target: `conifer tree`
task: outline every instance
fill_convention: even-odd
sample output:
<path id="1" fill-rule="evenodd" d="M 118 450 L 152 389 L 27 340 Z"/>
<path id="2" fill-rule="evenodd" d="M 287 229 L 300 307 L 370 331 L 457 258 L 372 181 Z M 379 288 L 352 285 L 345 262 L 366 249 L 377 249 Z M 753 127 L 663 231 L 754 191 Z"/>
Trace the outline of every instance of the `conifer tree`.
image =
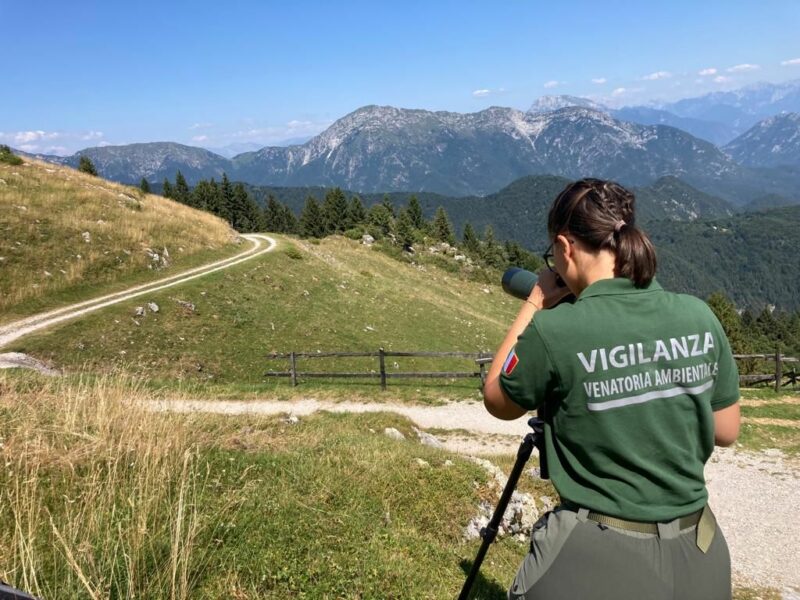
<path id="1" fill-rule="evenodd" d="M 206 180 L 202 180 L 191 190 L 189 204 L 194 207 L 211 212 L 216 214 L 214 209 L 215 207 L 215 189 L 211 182 Z"/>
<path id="2" fill-rule="evenodd" d="M 409 200 L 407 207 L 412 227 L 420 231 L 424 229 L 425 223 L 421 206 L 416 196 L 417 195 L 412 195 Z"/>
<path id="3" fill-rule="evenodd" d="M 324 237 L 325 233 L 325 226 L 322 211 L 316 199 L 312 196 L 308 196 L 304 207 L 301 213 L 299 223 L 300 235 L 304 237 Z"/>
<path id="4" fill-rule="evenodd" d="M 79 161 L 78 170 L 81 172 L 86 173 L 93 176 L 97 176 L 97 171 L 91 159 L 87 156 L 81 154 Z"/>
<path id="5" fill-rule="evenodd" d="M 370 230 L 377 239 L 387 236 L 392 232 L 394 224 L 391 212 L 383 203 L 373 205 L 369 211 L 367 219 L 370 226 Z"/>
<path id="6" fill-rule="evenodd" d="M 715 292 L 705 301 L 716 316 L 723 328 L 734 353 L 746 353 L 750 350 L 745 338 L 742 324 L 742 320 L 736 309 L 735 305 L 721 292 Z"/>
<path id="7" fill-rule="evenodd" d="M 173 192 L 173 199 L 184 204 L 190 204 L 190 191 L 186 180 L 179 169 L 176 173 L 175 186 Z"/>
<path id="8" fill-rule="evenodd" d="M 233 187 L 224 171 L 220 186 L 221 202 L 219 216 L 232 223 L 234 211 L 234 206 Z"/>
<path id="9" fill-rule="evenodd" d="M 451 245 L 455 243 L 455 237 L 452 226 L 445 210 L 441 205 L 437 208 L 432 227 L 432 234 L 435 240 L 451 244 Z"/>
<path id="10" fill-rule="evenodd" d="M 495 239 L 493 229 L 491 225 L 487 225 L 484 232 L 483 241 L 481 250 L 481 257 L 487 265 L 497 268 L 503 268 L 505 261 L 502 250 Z"/>
<path id="11" fill-rule="evenodd" d="M 326 193 L 322 209 L 326 232 L 329 233 L 340 233 L 345 231 L 348 219 L 348 207 L 345 195 L 341 189 L 337 187 L 327 192 Z"/>
<path id="12" fill-rule="evenodd" d="M 148 194 L 151 192 L 150 184 L 149 183 L 145 177 L 142 177 L 139 186 L 140 189 L 143 193 Z"/>
<path id="13" fill-rule="evenodd" d="M 386 208 L 391 218 L 394 219 L 396 216 L 394 206 L 389 197 L 388 194 L 384 194 L 382 201 L 382 205 Z"/>
<path id="14" fill-rule="evenodd" d="M 210 188 L 209 193 L 209 209 L 210 211 L 224 220 L 230 222 L 230 213 L 226 204 L 222 188 L 223 187 L 212 178 L 209 183 Z"/>
<path id="15" fill-rule="evenodd" d="M 285 214 L 281 205 L 273 195 L 269 193 L 267 204 L 265 208 L 265 227 L 267 231 L 279 233 L 286 232 Z"/>
<path id="16" fill-rule="evenodd" d="M 172 199 L 173 195 L 173 189 L 171 184 L 167 177 L 166 179 L 165 177 L 162 188 L 162 193 L 163 197 Z"/>
<path id="17" fill-rule="evenodd" d="M 281 203 L 282 221 L 284 225 L 284 229 L 283 232 L 291 234 L 296 234 L 300 232 L 300 228 L 298 220 L 293 211 L 287 206 Z"/>
<path id="18" fill-rule="evenodd" d="M 236 183 L 233 187 L 231 200 L 229 205 L 230 209 L 230 221 L 235 230 L 242 232 L 253 232 L 258 230 L 260 226 L 260 212 L 256 203 L 250 196 L 242 183 Z"/>
<path id="19" fill-rule="evenodd" d="M 467 222 L 465 225 L 463 235 L 463 246 L 467 253 L 475 256 L 479 255 L 480 249 L 480 241 L 471 223 Z"/>
<path id="20" fill-rule="evenodd" d="M 400 212 L 396 222 L 395 231 L 397 242 L 403 246 L 404 250 L 410 250 L 415 240 L 415 230 L 412 224 L 411 218 L 408 210 L 404 208 Z"/>
<path id="21" fill-rule="evenodd" d="M 367 220 L 367 213 L 359 197 L 357 196 L 353 196 L 348 207 L 348 219 L 350 228 L 365 224 Z"/>

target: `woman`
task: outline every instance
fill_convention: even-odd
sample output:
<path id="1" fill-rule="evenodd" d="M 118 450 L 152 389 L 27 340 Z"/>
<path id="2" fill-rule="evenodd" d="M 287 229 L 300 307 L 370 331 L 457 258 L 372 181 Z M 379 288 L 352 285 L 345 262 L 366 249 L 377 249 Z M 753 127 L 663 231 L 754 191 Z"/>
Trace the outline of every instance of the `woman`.
<path id="1" fill-rule="evenodd" d="M 569 184 L 554 201 L 547 222 L 552 245 L 544 257 L 550 270 L 543 272 L 495 355 L 484 389 L 485 406 L 494 417 L 513 420 L 536 408 L 546 407 L 545 438 L 550 477 L 562 502 L 535 525 L 529 550 L 509 591 L 509 598 L 542 599 L 649 599 L 714 600 L 731 598 L 730 563 L 727 545 L 708 507 L 703 469 L 716 444 L 726 446 L 734 442 L 739 432 L 738 374 L 724 330 L 705 303 L 693 297 L 665 292 L 654 279 L 656 260 L 653 244 L 635 224 L 633 194 L 614 182 L 586 179 Z M 558 303 L 570 292 L 578 299 L 574 303 Z"/>

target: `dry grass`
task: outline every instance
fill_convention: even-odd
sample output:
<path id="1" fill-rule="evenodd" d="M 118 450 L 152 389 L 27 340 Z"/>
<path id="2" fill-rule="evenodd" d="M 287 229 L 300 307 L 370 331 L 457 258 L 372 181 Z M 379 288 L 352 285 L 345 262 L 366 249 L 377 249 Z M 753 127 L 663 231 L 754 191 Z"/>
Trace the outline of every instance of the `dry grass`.
<path id="1" fill-rule="evenodd" d="M 154 195 L 145 195 L 135 188 L 114 183 L 67 168 L 27 159 L 21 166 L 0 164 L 0 295 L 0 314 L 32 299 L 47 297 L 76 286 L 93 286 L 122 278 L 129 274 L 164 267 L 163 260 L 155 261 L 145 250 L 150 249 L 162 256 L 166 247 L 172 261 L 203 250 L 218 249 L 231 242 L 233 232 L 225 222 L 212 215 Z M 85 241 L 83 233 L 88 233 L 90 241 Z"/>
<path id="2" fill-rule="evenodd" d="M 165 597 L 182 599 L 190 597 L 193 573 L 201 571 L 208 552 L 206 542 L 198 543 L 199 536 L 216 529 L 218 520 L 228 516 L 237 499 L 225 499 L 213 513 L 199 506 L 198 497 L 215 485 L 206 462 L 200 458 L 200 441 L 185 418 L 147 412 L 141 403 L 150 397 L 128 379 L 105 379 L 68 384 L 55 380 L 36 384 L 26 391 L 0 375 L 0 413 L 2 417 L 2 447 L 0 453 L 0 577 L 42 597 L 137 598 Z"/>

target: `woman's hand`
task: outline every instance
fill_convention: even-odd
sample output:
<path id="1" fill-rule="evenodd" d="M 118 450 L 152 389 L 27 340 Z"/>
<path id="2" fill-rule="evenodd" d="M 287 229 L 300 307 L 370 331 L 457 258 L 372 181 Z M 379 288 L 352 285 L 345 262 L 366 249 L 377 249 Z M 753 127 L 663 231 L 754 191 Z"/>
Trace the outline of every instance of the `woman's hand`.
<path id="1" fill-rule="evenodd" d="M 543 269 L 538 274 L 538 279 L 536 284 L 530 294 L 527 301 L 541 308 L 550 308 L 558 304 L 560 301 L 571 293 L 557 274 L 547 269 Z"/>

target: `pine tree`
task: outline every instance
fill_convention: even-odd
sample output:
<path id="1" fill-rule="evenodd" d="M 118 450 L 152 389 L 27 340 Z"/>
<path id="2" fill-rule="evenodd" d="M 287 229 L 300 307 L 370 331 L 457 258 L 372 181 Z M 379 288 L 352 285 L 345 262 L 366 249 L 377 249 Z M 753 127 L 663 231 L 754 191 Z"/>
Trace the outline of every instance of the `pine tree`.
<path id="1" fill-rule="evenodd" d="M 219 216 L 231 223 L 233 222 L 234 208 L 235 210 L 232 185 L 229 180 L 226 173 L 223 172 L 223 176 L 220 186 L 220 209 Z"/>
<path id="2" fill-rule="evenodd" d="M 316 199 L 312 196 L 308 196 L 304 207 L 301 213 L 299 223 L 300 235 L 304 237 L 324 237 L 325 233 L 325 226 L 322 211 Z"/>
<path id="3" fill-rule="evenodd" d="M 140 189 L 143 193 L 148 194 L 151 192 L 151 188 L 149 183 L 145 177 L 142 177 L 139 186 Z"/>
<path id="4" fill-rule="evenodd" d="M 394 219 L 396 216 L 394 206 L 389 197 L 388 194 L 384 194 L 382 201 L 382 205 L 386 208 L 391 218 Z"/>
<path id="5" fill-rule="evenodd" d="M 81 172 L 86 173 L 93 176 L 97 176 L 97 171 L 91 159 L 85 155 L 81 155 L 79 161 L 78 170 Z"/>
<path id="6" fill-rule="evenodd" d="M 480 251 L 480 241 L 474 230 L 473 226 L 468 222 L 464 225 L 463 239 L 463 245 L 466 252 L 473 256 L 478 256 Z"/>
<path id="7" fill-rule="evenodd" d="M 425 223 L 421 206 L 416 196 L 417 195 L 412 195 L 409 200 L 407 208 L 412 227 L 421 231 L 424 229 Z"/>
<path id="8" fill-rule="evenodd" d="M 288 206 L 281 204 L 282 217 L 282 221 L 284 224 L 284 233 L 297 234 L 300 232 L 300 226 L 297 218 L 292 210 Z"/>
<path id="9" fill-rule="evenodd" d="M 392 215 L 388 208 L 383 204 L 375 204 L 370 208 L 367 219 L 370 226 L 370 231 L 377 240 L 388 235 L 392 232 L 394 225 Z"/>
<path id="10" fill-rule="evenodd" d="M 745 337 L 741 318 L 736 309 L 735 305 L 721 292 L 715 292 L 705 301 L 716 316 L 723 328 L 734 353 L 747 353 L 750 351 L 749 346 Z"/>
<path id="11" fill-rule="evenodd" d="M 493 228 L 489 225 L 487 225 L 484 232 L 483 241 L 481 249 L 481 257 L 485 263 L 489 266 L 497 268 L 501 268 L 505 265 L 505 261 L 501 248 L 495 240 Z"/>
<path id="12" fill-rule="evenodd" d="M 189 193 L 189 184 L 186 183 L 186 179 L 179 170 L 175 175 L 175 187 L 172 198 L 183 204 L 189 204 L 190 200 Z"/>
<path id="13" fill-rule="evenodd" d="M 326 232 L 329 233 L 341 233 L 345 231 L 348 219 L 348 207 L 345 195 L 341 189 L 337 187 L 326 193 L 322 209 Z"/>
<path id="14" fill-rule="evenodd" d="M 233 187 L 231 200 L 229 204 L 230 216 L 230 221 L 234 229 L 240 232 L 253 232 L 258 230 L 260 225 L 260 212 L 257 205 L 250 196 L 242 183 L 236 183 Z"/>
<path id="15" fill-rule="evenodd" d="M 215 207 L 215 188 L 211 181 L 202 180 L 191 190 L 189 204 L 194 207 L 211 212 L 216 214 L 214 209 Z"/>
<path id="16" fill-rule="evenodd" d="M 396 222 L 396 231 L 395 231 L 397 242 L 403 246 L 404 250 L 410 250 L 415 242 L 415 230 L 413 226 L 409 211 L 404 208 L 401 210 Z"/>
<path id="17" fill-rule="evenodd" d="M 269 194 L 267 203 L 264 214 L 265 220 L 265 229 L 272 232 L 281 233 L 286 232 L 286 224 L 284 218 L 285 214 L 281 205 L 272 194 Z"/>
<path id="18" fill-rule="evenodd" d="M 348 219 L 350 228 L 365 224 L 367 220 L 367 213 L 359 197 L 357 196 L 353 196 L 348 207 Z"/>
<path id="19" fill-rule="evenodd" d="M 452 226 L 445 210 L 441 205 L 437 208 L 432 227 L 432 234 L 435 239 L 441 242 L 445 242 L 452 245 L 455 243 L 455 237 Z"/>
<path id="20" fill-rule="evenodd" d="M 165 177 L 162 188 L 162 193 L 163 197 L 172 199 L 173 195 L 173 189 L 171 184 L 169 180 Z"/>

